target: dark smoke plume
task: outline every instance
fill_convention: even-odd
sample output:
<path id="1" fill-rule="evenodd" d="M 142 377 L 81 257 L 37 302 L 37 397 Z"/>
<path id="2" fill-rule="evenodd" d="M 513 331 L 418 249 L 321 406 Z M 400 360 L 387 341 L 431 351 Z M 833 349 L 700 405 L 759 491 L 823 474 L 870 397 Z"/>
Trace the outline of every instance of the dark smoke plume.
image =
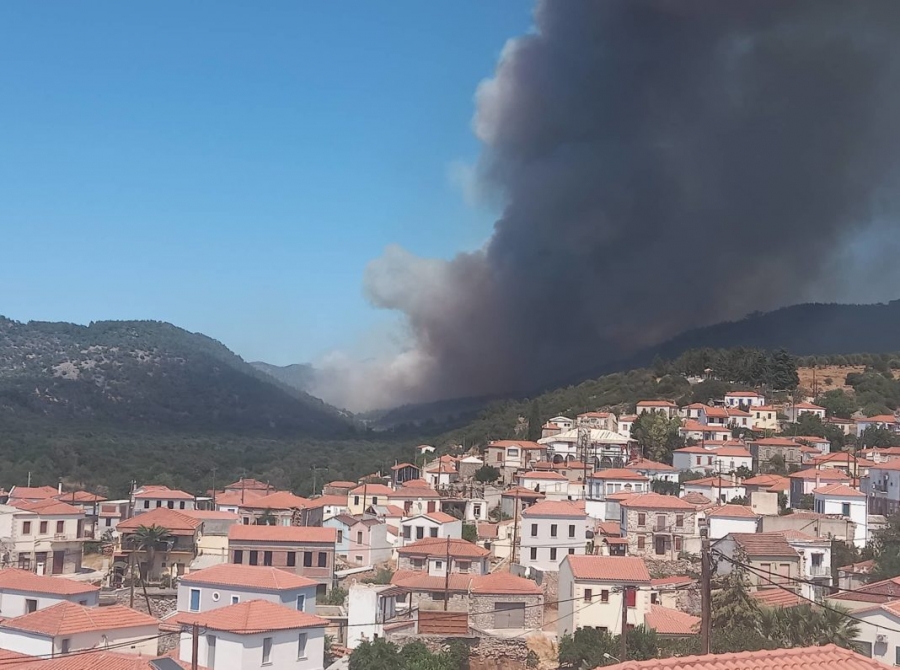
<path id="1" fill-rule="evenodd" d="M 536 5 L 535 32 L 508 43 L 493 78 L 479 86 L 474 129 L 485 148 L 477 170 L 480 187 L 499 193 L 504 210 L 485 249 L 446 261 L 418 259 L 395 247 L 367 268 L 366 291 L 375 305 L 405 313 L 415 345 L 402 358 L 365 370 L 375 378 L 345 380 L 324 394 L 360 406 L 529 390 L 697 326 L 809 299 L 838 298 L 854 272 L 841 258 L 852 240 L 896 240 L 898 168 L 900 157 L 900 0 L 543 0 Z M 863 246 L 862 259 L 874 261 L 880 248 Z"/>

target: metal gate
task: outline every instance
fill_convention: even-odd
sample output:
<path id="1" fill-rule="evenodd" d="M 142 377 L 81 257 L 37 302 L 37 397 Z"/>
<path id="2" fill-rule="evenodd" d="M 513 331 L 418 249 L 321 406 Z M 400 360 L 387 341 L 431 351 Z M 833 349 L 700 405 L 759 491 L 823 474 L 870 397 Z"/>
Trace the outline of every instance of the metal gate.
<path id="1" fill-rule="evenodd" d="M 511 602 L 497 602 L 494 606 L 494 629 L 521 629 L 525 627 L 525 603 Z"/>

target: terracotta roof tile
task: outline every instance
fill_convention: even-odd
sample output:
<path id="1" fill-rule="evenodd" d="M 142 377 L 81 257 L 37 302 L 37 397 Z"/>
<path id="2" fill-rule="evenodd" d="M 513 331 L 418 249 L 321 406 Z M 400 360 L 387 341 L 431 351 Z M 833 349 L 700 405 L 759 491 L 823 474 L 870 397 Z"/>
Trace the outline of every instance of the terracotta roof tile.
<path id="1" fill-rule="evenodd" d="M 184 575 L 181 579 L 182 584 L 212 584 L 224 586 L 233 586 L 274 591 L 292 590 L 309 586 L 315 586 L 317 582 L 302 576 L 283 570 L 271 567 L 228 564 L 220 564 Z"/>
<path id="2" fill-rule="evenodd" d="M 673 471 L 676 469 L 672 466 L 664 463 L 661 463 L 647 459 L 639 459 L 626 465 L 625 469 L 633 470 L 656 471 Z"/>
<path id="3" fill-rule="evenodd" d="M 73 595 L 99 592 L 99 587 L 89 584 L 61 577 L 46 576 L 38 575 L 29 571 L 16 568 L 7 568 L 0 571 L 0 589 L 59 595 Z"/>
<path id="4" fill-rule="evenodd" d="M 422 515 L 432 520 L 442 524 L 447 523 L 451 523 L 459 520 L 449 514 L 440 511 L 433 512 L 427 512 Z"/>
<path id="5" fill-rule="evenodd" d="M 252 600 L 200 613 L 180 612 L 165 621 L 168 625 L 175 623 L 184 625 L 197 623 L 204 628 L 241 635 L 250 635 L 279 630 L 291 630 L 324 627 L 330 624 L 326 619 L 264 600 Z"/>
<path id="6" fill-rule="evenodd" d="M 819 469 L 812 468 L 803 470 L 788 475 L 789 478 L 793 479 L 814 480 L 818 479 L 822 481 L 828 480 L 835 481 L 849 481 L 851 478 L 843 472 L 833 469 Z"/>
<path id="7" fill-rule="evenodd" d="M 543 593 L 542 589 L 534 581 L 513 575 L 508 572 L 496 572 L 485 575 L 480 575 L 472 578 L 471 587 L 471 592 L 475 594 L 483 594 L 487 595 L 502 594 L 539 595 Z"/>
<path id="8" fill-rule="evenodd" d="M 300 509 L 304 508 L 308 505 L 309 500 L 286 491 L 271 493 L 270 495 L 254 498 L 245 502 L 241 507 L 253 509 L 270 509 L 281 510 Z"/>
<path id="9" fill-rule="evenodd" d="M 498 537 L 499 525 L 495 523 L 477 523 L 477 533 L 479 538 L 484 539 L 497 539 Z"/>
<path id="10" fill-rule="evenodd" d="M 229 528 L 229 541 L 248 541 L 281 542 L 296 544 L 315 543 L 335 544 L 337 537 L 337 530 L 333 528 L 302 526 L 277 526 L 255 525 L 234 525 Z"/>
<path id="11" fill-rule="evenodd" d="M 759 516 L 749 507 L 741 505 L 732 504 L 728 504 L 706 511 L 707 517 L 749 518 L 758 518 Z"/>
<path id="12" fill-rule="evenodd" d="M 753 391 L 732 391 L 726 393 L 724 397 L 764 397 L 759 394 Z"/>
<path id="13" fill-rule="evenodd" d="M 56 499 L 69 504 L 103 502 L 107 500 L 107 498 L 90 492 L 80 490 L 80 491 L 65 492 L 54 496 Z"/>
<path id="14" fill-rule="evenodd" d="M 70 635 L 89 632 L 151 626 L 155 628 L 159 621 L 153 617 L 121 605 L 112 605 L 104 607 L 88 607 L 65 601 L 26 615 L 3 621 L 0 628 L 8 628 L 48 636 Z"/>
<path id="15" fill-rule="evenodd" d="M 575 579 L 617 582 L 633 582 L 650 583 L 651 579 L 643 559 L 636 557 L 621 557 L 589 555 L 590 556 L 567 555 L 564 560 L 568 563 Z"/>
<path id="16" fill-rule="evenodd" d="M 860 562 L 840 567 L 837 570 L 856 574 L 870 574 L 875 565 L 874 559 Z"/>
<path id="17" fill-rule="evenodd" d="M 521 487 L 512 487 L 501 492 L 501 497 L 524 498 L 545 498 L 545 494 Z"/>
<path id="18" fill-rule="evenodd" d="M 20 499 L 33 499 L 38 500 L 56 497 L 59 493 L 57 488 L 51 486 L 29 487 L 14 486 L 10 492 L 9 500 Z"/>
<path id="19" fill-rule="evenodd" d="M 359 485 L 357 482 L 348 481 L 344 480 L 336 480 L 324 485 L 328 487 L 341 488 L 353 488 Z"/>
<path id="20" fill-rule="evenodd" d="M 858 490 L 839 483 L 820 487 L 813 490 L 813 494 L 847 497 L 861 497 L 865 499 L 866 495 Z"/>
<path id="21" fill-rule="evenodd" d="M 24 511 L 33 512 L 40 515 L 57 516 L 83 516 L 85 512 L 81 509 L 55 499 L 44 499 L 36 501 L 20 501 L 12 503 L 13 506 Z"/>
<path id="22" fill-rule="evenodd" d="M 567 481 L 566 477 L 558 473 L 550 471 L 531 471 L 517 475 L 518 479 L 552 480 Z"/>
<path id="23" fill-rule="evenodd" d="M 740 545 L 748 556 L 781 557 L 798 558 L 798 554 L 787 542 L 783 535 L 779 533 L 733 533 L 729 535 Z"/>
<path id="24" fill-rule="evenodd" d="M 885 670 L 886 666 L 874 660 L 832 644 L 823 646 L 743 652 L 697 656 L 688 656 L 642 661 L 632 661 L 606 666 L 606 670 L 812 670 Z"/>
<path id="25" fill-rule="evenodd" d="M 668 407 L 675 408 L 678 406 L 676 404 L 668 400 L 644 400 L 637 403 L 637 407 Z"/>
<path id="26" fill-rule="evenodd" d="M 845 592 L 830 596 L 829 598 L 835 600 L 842 600 L 881 603 L 900 598 L 900 576 L 865 585 L 852 592 Z"/>
<path id="27" fill-rule="evenodd" d="M 688 503 L 695 507 L 700 506 L 706 506 L 712 504 L 711 500 L 699 492 L 691 492 L 693 493 L 688 493 L 681 498 L 683 501 Z"/>
<path id="28" fill-rule="evenodd" d="M 675 575 L 666 577 L 651 579 L 651 587 L 660 587 L 682 585 L 692 584 L 696 580 L 688 575 Z"/>
<path id="29" fill-rule="evenodd" d="M 199 519 L 190 517 L 181 512 L 160 507 L 120 522 L 117 527 L 118 532 L 135 530 L 142 526 L 149 527 L 155 525 L 165 528 L 173 534 L 193 534 L 202 523 Z"/>
<path id="30" fill-rule="evenodd" d="M 691 635 L 699 631 L 700 618 L 677 610 L 668 608 L 655 604 L 651 604 L 650 609 L 644 616 L 644 623 L 646 627 L 653 629 L 659 634 L 666 635 Z"/>
<path id="31" fill-rule="evenodd" d="M 601 535 L 612 537 L 617 537 L 621 535 L 621 527 L 619 522 L 613 521 L 602 521 L 597 524 L 597 532 Z"/>
<path id="32" fill-rule="evenodd" d="M 448 544 L 447 538 L 424 538 L 398 549 L 399 555 L 410 555 L 434 557 L 442 557 L 447 555 L 449 546 L 449 553 L 452 558 L 482 558 L 490 555 L 489 551 L 470 542 L 460 539 L 450 539 Z"/>
<path id="33" fill-rule="evenodd" d="M 388 496 L 394 492 L 394 490 L 387 486 L 382 484 L 366 484 L 357 486 L 350 491 L 350 495 L 357 495 L 369 497 L 374 496 Z"/>
<path id="34" fill-rule="evenodd" d="M 586 516 L 585 510 L 572 502 L 568 501 L 557 501 L 545 500 L 528 507 L 522 514 L 523 517 L 535 517 L 539 516 L 562 517 L 582 517 Z"/>
<path id="35" fill-rule="evenodd" d="M 240 505 L 262 497 L 267 494 L 262 491 L 254 489 L 248 489 L 242 492 L 240 491 L 229 491 L 216 495 L 216 505 L 229 506 L 240 506 Z"/>
<path id="36" fill-rule="evenodd" d="M 306 508 L 311 509 L 328 506 L 341 506 L 346 507 L 348 503 L 346 496 L 334 495 L 323 495 L 316 498 L 309 499 L 306 504 Z"/>
<path id="37" fill-rule="evenodd" d="M 631 470 L 624 468 L 612 468 L 595 472 L 589 476 L 590 479 L 605 480 L 611 480 L 648 481 L 647 477 Z"/>
<path id="38" fill-rule="evenodd" d="M 229 521 L 236 522 L 240 521 L 240 517 L 236 514 L 231 512 L 215 510 L 182 510 L 181 513 L 189 517 L 203 521 L 207 520 L 214 521 Z"/>
<path id="39" fill-rule="evenodd" d="M 449 584 L 444 576 L 433 576 L 423 572 L 407 570 L 397 570 L 392 577 L 391 584 L 412 591 L 444 591 L 445 587 L 450 591 L 465 592 L 469 590 L 472 579 L 472 575 L 456 573 L 450 573 Z"/>
<path id="40" fill-rule="evenodd" d="M 144 656 L 91 649 L 90 653 L 80 654 L 69 654 L 46 660 L 40 661 L 32 657 L 23 657 L 22 665 L 2 663 L 5 667 L 13 669 L 30 670 L 156 670 L 157 666 L 152 663 L 156 658 L 152 656 Z M 184 662 L 173 658 L 176 667 L 189 670 L 192 665 L 188 662 Z M 202 670 L 204 666 L 197 666 Z M 0 660 L 6 660 L 3 656 Z"/>
<path id="41" fill-rule="evenodd" d="M 397 500 L 411 499 L 440 498 L 441 496 L 437 491 L 426 484 L 425 486 L 415 485 L 410 485 L 408 481 L 404 486 L 392 491 L 387 495 L 388 499 Z"/>
<path id="42" fill-rule="evenodd" d="M 646 493 L 636 494 L 621 502 L 621 507 L 641 509 L 656 509 L 677 510 L 694 511 L 693 505 L 675 496 L 664 495 L 650 492 L 652 493 Z"/>
<path id="43" fill-rule="evenodd" d="M 138 490 L 134 495 L 134 499 L 161 499 L 194 500 L 195 496 L 184 491 L 172 489 L 165 486 L 145 486 Z"/>
<path id="44" fill-rule="evenodd" d="M 763 588 L 750 594 L 759 604 L 768 607 L 793 607 L 798 605 L 802 602 L 799 596 L 780 588 Z"/>

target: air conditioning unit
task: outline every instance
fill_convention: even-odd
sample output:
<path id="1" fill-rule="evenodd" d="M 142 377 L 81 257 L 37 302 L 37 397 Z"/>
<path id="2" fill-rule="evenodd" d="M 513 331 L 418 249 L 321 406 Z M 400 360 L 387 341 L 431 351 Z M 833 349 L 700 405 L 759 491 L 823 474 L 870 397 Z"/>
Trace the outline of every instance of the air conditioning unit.
<path id="1" fill-rule="evenodd" d="M 887 642 L 887 636 L 884 634 L 877 634 L 876 637 L 876 643 L 882 644 L 886 644 Z"/>

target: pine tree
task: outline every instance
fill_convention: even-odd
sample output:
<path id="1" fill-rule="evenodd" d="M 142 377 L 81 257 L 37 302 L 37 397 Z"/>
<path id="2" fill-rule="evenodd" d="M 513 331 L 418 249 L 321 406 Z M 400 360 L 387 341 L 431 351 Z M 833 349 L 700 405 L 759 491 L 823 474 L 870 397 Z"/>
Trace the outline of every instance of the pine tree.
<path id="1" fill-rule="evenodd" d="M 541 438 L 542 432 L 542 426 L 540 406 L 538 400 L 535 399 L 531 402 L 528 421 L 528 440 L 535 442 Z"/>

